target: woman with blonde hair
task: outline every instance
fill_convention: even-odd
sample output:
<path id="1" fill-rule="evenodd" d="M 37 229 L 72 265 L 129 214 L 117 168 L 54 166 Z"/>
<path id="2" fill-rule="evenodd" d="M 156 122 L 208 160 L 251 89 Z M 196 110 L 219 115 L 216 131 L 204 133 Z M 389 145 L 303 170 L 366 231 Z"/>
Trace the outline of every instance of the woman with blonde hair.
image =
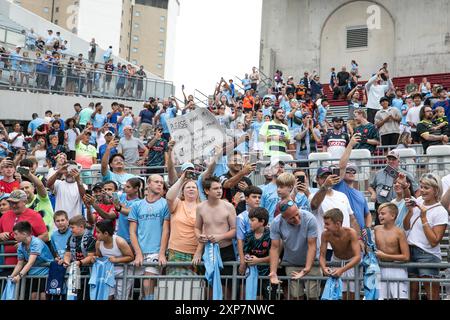
<path id="1" fill-rule="evenodd" d="M 168 246 L 168 262 L 192 262 L 194 266 L 200 262 L 203 251 L 203 244 L 198 242 L 194 232 L 195 228 L 196 214 L 197 205 L 200 203 L 199 192 L 196 181 L 192 179 L 194 167 L 192 164 L 186 164 L 181 168 L 184 169 L 182 174 L 175 184 L 168 190 L 166 197 L 171 215 L 170 224 L 170 234 Z M 194 267 L 178 267 L 176 268 L 168 268 L 168 274 L 173 275 L 195 275 Z"/>
<path id="2" fill-rule="evenodd" d="M 408 212 L 403 221 L 403 225 L 407 235 L 407 239 L 410 249 L 410 262 L 423 263 L 441 263 L 442 259 L 440 244 L 448 224 L 448 214 L 445 208 L 441 205 L 440 201 L 442 194 L 442 186 L 440 178 L 433 173 L 423 174 L 420 180 L 420 185 L 421 197 L 416 200 L 410 199 L 405 199 L 408 208 Z M 408 268 L 409 277 L 418 278 L 439 278 L 439 268 L 424 267 L 418 268 Z M 427 283 L 425 280 L 424 287 L 428 300 L 438 300 L 440 287 L 438 282 Z M 419 296 L 419 282 L 411 282 L 411 300 L 418 300 Z"/>
<path id="3" fill-rule="evenodd" d="M 397 144 L 397 149 L 404 149 L 409 148 L 413 141 L 412 142 L 412 137 L 410 132 L 406 132 L 405 130 L 399 137 Z"/>

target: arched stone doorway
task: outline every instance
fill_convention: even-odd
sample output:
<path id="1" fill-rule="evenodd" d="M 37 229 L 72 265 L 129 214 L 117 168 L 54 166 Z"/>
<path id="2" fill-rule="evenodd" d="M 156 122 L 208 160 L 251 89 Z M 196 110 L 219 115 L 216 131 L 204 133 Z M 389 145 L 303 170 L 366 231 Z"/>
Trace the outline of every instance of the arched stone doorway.
<path id="1" fill-rule="evenodd" d="M 325 22 L 322 30 L 320 51 L 321 49 L 320 68 L 321 82 L 325 83 L 329 81 L 330 71 L 331 67 L 335 67 L 338 73 L 343 65 L 347 66 L 347 71 L 350 71 L 351 60 L 356 60 L 359 65 L 359 71 L 363 80 L 367 80 L 371 75 L 379 70 L 384 62 L 387 62 L 392 76 L 395 69 L 394 63 L 395 51 L 395 26 L 393 18 L 386 9 L 382 6 L 370 1 L 353 1 L 340 7 L 331 14 Z M 356 42 L 350 41 L 350 47 L 348 47 L 347 38 L 355 34 L 355 29 L 359 29 L 357 39 L 365 38 L 360 32 L 364 35 L 363 28 L 368 28 L 367 37 L 367 46 L 359 47 L 352 47 Z M 376 10 L 379 12 L 379 28 L 374 28 L 370 24 L 369 29 L 367 21 L 374 13 L 367 13 L 368 8 L 372 6 L 377 6 Z"/>

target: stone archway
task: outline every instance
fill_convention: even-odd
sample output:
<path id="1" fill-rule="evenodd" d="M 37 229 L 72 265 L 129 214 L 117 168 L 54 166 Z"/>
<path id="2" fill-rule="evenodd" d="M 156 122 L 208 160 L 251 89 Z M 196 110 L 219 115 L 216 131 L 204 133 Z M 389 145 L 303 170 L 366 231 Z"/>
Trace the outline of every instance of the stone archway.
<path id="1" fill-rule="evenodd" d="M 392 74 L 395 69 L 394 63 L 395 51 L 395 24 L 393 19 L 389 12 L 382 6 L 374 2 L 368 1 L 353 1 L 338 8 L 331 14 L 325 22 L 322 30 L 320 51 L 320 74 L 322 79 L 322 83 L 328 82 L 331 67 L 335 67 L 338 73 L 345 64 L 350 72 L 350 60 L 355 60 L 359 63 L 359 68 L 362 80 L 366 80 L 374 73 L 378 71 L 383 63 L 387 62 Z M 367 21 L 370 15 L 367 12 L 367 8 L 374 5 L 378 6 L 380 14 L 380 29 L 368 29 L 368 43 L 367 47 L 355 48 L 347 49 L 347 29 L 360 28 L 367 27 Z"/>

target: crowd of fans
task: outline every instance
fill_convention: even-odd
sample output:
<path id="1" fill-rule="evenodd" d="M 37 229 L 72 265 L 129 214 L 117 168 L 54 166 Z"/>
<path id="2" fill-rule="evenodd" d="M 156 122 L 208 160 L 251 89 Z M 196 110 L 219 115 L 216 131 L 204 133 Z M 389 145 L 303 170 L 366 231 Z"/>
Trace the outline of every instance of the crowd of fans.
<path id="1" fill-rule="evenodd" d="M 440 243 L 447 227 L 450 198 L 450 175 L 442 177 L 427 172 L 418 180 L 400 167 L 399 148 L 407 148 L 413 143 L 422 143 L 425 154 L 430 146 L 447 144 L 449 135 L 448 122 L 450 102 L 446 88 L 434 83 L 432 87 L 425 79 L 420 86 L 412 80 L 404 90 L 393 86 L 386 63 L 364 86 L 358 85 L 359 65 L 353 60 L 350 74 L 344 68 L 337 74 L 332 70 L 329 86 L 336 98 L 346 97 L 349 103 L 347 124 L 340 116 L 328 121 L 329 104 L 316 73 L 305 73 L 297 84 L 291 76 L 284 80 L 281 70 L 276 72 L 273 85 L 264 96 L 258 94 L 260 75 L 256 67 L 241 80 L 243 92 L 237 90 L 233 81 L 221 79 L 207 107 L 230 137 L 224 145 L 218 146 L 210 157 L 190 163 L 177 163 L 173 150 L 177 142 L 171 139 L 167 120 L 190 113 L 197 108 L 193 96 L 184 94 L 185 105 L 182 109 L 175 98 L 151 99 L 139 110 L 114 102 L 106 113 L 100 102 L 84 107 L 75 103 L 73 117 L 63 120 L 57 112 L 47 111 L 44 118 L 34 113 L 25 133 L 18 122 L 9 134 L 2 124 L 0 148 L 1 164 L 0 241 L 17 240 L 19 244 L 17 265 L 11 275 L 16 282 L 28 274 L 48 274 L 37 266 L 55 260 L 67 267 L 75 260 L 86 275 L 90 265 L 103 255 L 115 263 L 133 262 L 136 274 L 194 275 L 203 272 L 197 266 L 208 243 L 219 244 L 222 262 L 239 261 L 239 274 L 244 275 L 248 267 L 257 265 L 259 276 L 269 276 L 271 285 L 280 285 L 279 274 L 292 277 L 289 290 L 291 299 L 319 299 L 321 288 L 317 281 L 302 281 L 303 276 L 353 277 L 352 271 L 366 250 L 365 236 L 374 229 L 377 259 L 383 262 L 442 262 Z M 408 277 L 435 278 L 440 276 L 439 269 L 428 268 L 381 268 L 382 279 L 398 279 L 382 286 L 380 299 L 419 299 L 419 282 L 406 282 Z M 352 149 L 367 149 L 373 154 L 379 145 L 399 146 L 386 154 L 386 167 L 373 173 L 367 188 L 370 198 L 353 186 L 360 168 L 349 161 Z M 329 151 L 335 165 L 320 167 L 313 176 L 307 165 L 308 154 Z M 155 282 L 147 279 L 143 283 L 142 299 L 154 299 Z M 424 286 L 428 299 L 440 299 L 440 289 L 438 281 Z M 252 172 L 264 176 L 265 183 L 256 187 L 250 178 Z M 167 262 L 192 262 L 192 267 L 164 267 Z M 352 299 L 355 289 L 354 282 L 342 288 Z M 118 299 L 128 285 L 121 284 L 111 296 Z M 34 299 L 42 296 L 43 288 L 33 287 Z M 4 264 L 16 265 L 17 257 L 6 257 Z M 267 283 L 262 282 L 261 297 L 267 299 Z M 17 252 L 14 245 L 4 246 L 5 253 Z M 325 264 L 330 261 L 341 263 L 341 267 L 331 268 Z M 375 203 L 375 214 L 370 213 L 368 200 Z M 220 272 L 224 275 L 233 274 L 228 265 Z M 93 172 L 100 171 L 102 182 L 97 182 Z M 158 262 L 160 267 L 142 265 L 149 262 Z M 313 266 L 314 261 L 320 261 L 320 267 Z M 263 160 L 268 160 L 265 166 L 258 165 Z M 290 267 L 279 267 L 280 261 Z M 53 255 L 43 254 L 48 248 Z"/>
<path id="2" fill-rule="evenodd" d="M 8 86 L 9 90 L 32 91 L 70 95 L 95 96 L 106 95 L 137 99 L 142 99 L 146 74 L 142 65 L 139 69 L 129 64 L 125 65 L 119 62 L 115 64 L 112 58 L 112 46 L 108 48 L 103 55 L 102 61 L 96 60 L 96 54 L 98 45 L 93 38 L 89 45 L 89 49 L 87 53 L 88 60 L 82 52 L 77 57 L 69 55 L 67 40 L 63 40 L 59 31 L 54 34 L 52 30 L 48 30 L 48 35 L 44 37 L 36 35 L 32 28 L 29 32 L 25 32 L 25 46 L 18 45 L 14 50 L 8 50 L 3 47 L 0 48 L 0 81 L 4 70 L 9 72 Z"/>

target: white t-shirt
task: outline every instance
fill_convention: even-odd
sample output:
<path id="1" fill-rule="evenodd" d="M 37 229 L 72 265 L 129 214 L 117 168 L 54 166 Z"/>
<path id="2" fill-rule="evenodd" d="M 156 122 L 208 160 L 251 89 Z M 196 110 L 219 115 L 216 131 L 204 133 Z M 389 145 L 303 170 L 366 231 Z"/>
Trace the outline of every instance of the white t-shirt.
<path id="1" fill-rule="evenodd" d="M 54 185 L 54 192 L 56 197 L 55 202 L 55 212 L 59 210 L 63 210 L 67 212 L 69 220 L 74 216 L 82 214 L 82 200 L 79 192 L 78 187 L 76 182 L 70 183 L 61 180 L 57 180 Z"/>
<path id="2" fill-rule="evenodd" d="M 77 137 L 77 133 L 80 134 L 80 132 L 78 128 L 73 128 L 75 129 L 68 129 L 64 131 L 67 133 L 68 141 L 67 139 L 69 150 L 71 151 L 75 151 L 75 142 Z"/>
<path id="3" fill-rule="evenodd" d="M 442 178 L 441 182 L 442 182 L 443 195 L 445 194 L 450 187 L 450 174 Z"/>
<path id="4" fill-rule="evenodd" d="M 427 252 L 436 256 L 442 260 L 440 245 L 432 247 L 426 237 L 423 229 L 423 225 L 420 218 L 420 210 L 417 206 L 413 210 L 413 214 L 410 220 L 410 224 L 414 224 L 407 234 L 407 240 L 409 245 L 413 245 L 418 247 Z M 431 228 L 438 225 L 448 225 L 448 214 L 444 207 L 441 205 L 436 206 L 437 207 L 430 206 L 424 206 L 427 208 L 434 207 L 427 211 L 426 216 Z M 421 197 L 417 198 L 417 202 L 421 204 L 423 201 Z M 419 217 L 415 223 L 414 222 L 418 216 Z"/>
<path id="5" fill-rule="evenodd" d="M 22 148 L 24 143 L 25 139 L 23 135 L 23 134 L 15 132 L 10 132 L 8 136 L 10 140 L 14 139 L 18 134 L 22 134 L 13 142 L 12 142 L 11 146 L 17 148 Z"/>
<path id="6" fill-rule="evenodd" d="M 374 84 L 371 85 L 369 90 L 368 91 L 368 100 L 366 105 L 367 109 L 373 109 L 380 110 L 381 108 L 380 103 L 380 99 L 385 96 L 385 94 L 389 89 L 389 85 L 378 85 L 374 83 Z M 370 81 L 373 79 L 369 80 Z"/>
<path id="7" fill-rule="evenodd" d="M 46 150 L 36 150 L 35 155 L 36 159 L 38 162 L 38 167 L 40 168 L 45 167 L 47 166 L 46 157 Z"/>
<path id="8" fill-rule="evenodd" d="M 416 107 L 415 105 L 409 109 L 406 117 L 406 121 L 415 124 L 417 127 L 418 122 L 420 122 L 420 111 L 422 107 L 422 105 L 418 107 Z M 418 131 L 417 130 L 416 128 L 411 127 L 411 131 L 414 132 Z"/>
<path id="9" fill-rule="evenodd" d="M 318 245 L 320 246 L 321 235 L 324 230 L 324 223 L 323 216 L 328 210 L 336 208 L 341 210 L 344 216 L 342 227 L 350 227 L 350 215 L 354 214 L 351 208 L 349 201 L 347 197 L 344 193 L 337 191 L 333 190 L 332 196 L 326 195 L 322 203 L 318 209 L 312 212 L 316 218 L 318 227 Z M 309 198 L 310 203 L 314 195 L 312 193 Z M 330 244 L 328 244 L 328 249 L 332 249 Z"/>

